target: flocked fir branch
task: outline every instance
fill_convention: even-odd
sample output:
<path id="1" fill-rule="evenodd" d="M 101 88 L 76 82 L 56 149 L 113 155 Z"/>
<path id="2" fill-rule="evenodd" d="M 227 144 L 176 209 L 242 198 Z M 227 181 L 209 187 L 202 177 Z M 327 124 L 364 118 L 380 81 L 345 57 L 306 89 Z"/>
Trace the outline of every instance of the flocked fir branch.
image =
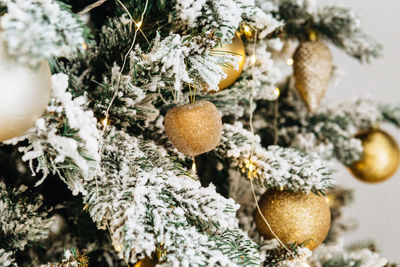
<path id="1" fill-rule="evenodd" d="M 230 42 L 234 36 L 237 29 L 242 21 L 260 32 L 260 38 L 264 38 L 269 34 L 282 25 L 282 23 L 277 20 L 269 13 L 267 13 L 257 6 L 254 0 L 249 1 L 235 0 L 220 0 L 206 1 L 180 0 L 176 2 L 177 17 L 180 19 L 178 24 L 191 28 L 201 27 L 203 32 L 213 33 L 219 38 L 221 42 Z"/>
<path id="2" fill-rule="evenodd" d="M 222 267 L 235 263 L 246 266 L 257 266 L 258 256 L 257 246 L 248 238 L 246 242 L 245 234 L 238 229 L 235 214 L 237 207 L 232 200 L 226 200 L 216 193 L 212 187 L 202 189 L 199 182 L 194 181 L 188 174 L 187 170 L 179 164 L 165 158 L 166 152 L 150 143 L 143 141 L 141 147 L 134 146 L 139 140 L 120 132 L 109 139 L 118 142 L 118 134 L 122 139 L 121 144 L 109 144 L 110 140 L 104 140 L 104 153 L 102 163 L 103 172 L 101 176 L 91 180 L 85 176 L 79 175 L 73 176 L 75 169 L 67 168 L 58 174 L 64 179 L 71 188 L 86 195 L 85 200 L 88 209 L 94 221 L 104 227 L 109 226 L 113 237 L 115 247 L 122 247 L 121 256 L 134 262 L 145 255 L 149 256 L 153 253 L 157 246 L 168 252 L 165 261 L 182 261 L 181 255 L 197 255 L 198 264 L 213 260 Z M 54 76 L 59 83 L 60 89 L 65 89 L 66 82 L 64 76 Z M 49 156 L 47 150 L 43 153 L 32 154 L 30 160 Z M 221 237 L 232 236 L 237 243 L 228 243 Z M 229 245 L 232 255 L 222 255 L 221 250 L 226 251 Z M 115 210 L 109 205 L 120 197 L 121 204 L 113 205 Z M 179 243 L 188 245 L 178 249 L 174 245 Z M 130 206 L 131 201 L 126 200 L 132 198 L 137 205 Z M 129 214 L 135 210 L 142 210 L 139 214 Z M 160 192 L 158 191 L 163 183 L 165 188 Z M 184 201 L 185 191 L 187 195 L 187 202 Z M 171 228 L 166 226 L 175 221 Z M 197 227 L 201 227 L 202 231 L 198 233 Z M 150 201 L 143 196 L 152 197 Z M 146 148 L 146 154 L 140 151 Z M 216 214 L 224 217 L 218 219 Z M 69 181 L 65 177 L 74 178 Z M 189 236 L 183 237 L 183 232 Z M 44 144 L 40 142 L 38 148 Z M 186 181 L 186 188 L 182 182 Z M 136 158 L 137 164 L 133 164 Z M 154 203 L 154 207 L 148 203 Z M 196 202 L 192 200 L 198 198 Z"/>
<path id="3" fill-rule="evenodd" d="M 387 260 L 378 253 L 372 250 L 367 247 L 351 247 L 347 248 L 340 244 L 339 245 L 323 246 L 318 247 L 314 252 L 312 256 L 309 260 L 312 267 L 316 266 L 337 267 L 350 267 L 355 266 L 366 267 L 370 266 L 383 267 L 387 265 Z"/>
<path id="4" fill-rule="evenodd" d="M 226 76 L 220 67 L 232 63 L 233 57 L 229 52 L 223 53 L 213 53 L 209 50 L 222 42 L 230 42 L 233 36 L 226 40 L 207 35 L 205 31 L 195 34 L 176 33 L 168 36 L 163 36 L 163 31 L 155 33 L 151 43 L 138 46 L 134 45 L 133 51 L 129 54 L 126 47 L 133 43 L 132 36 L 134 36 L 135 23 L 127 18 L 126 14 L 121 18 L 115 18 L 108 21 L 99 34 L 99 41 L 97 46 L 88 48 L 88 69 L 85 73 L 90 82 L 94 80 L 100 83 L 102 87 L 107 86 L 111 88 L 110 84 L 105 85 L 99 78 L 96 73 L 105 66 L 109 69 L 117 65 L 122 66 L 124 55 L 128 55 L 130 59 L 129 67 L 125 66 L 122 72 L 131 76 L 133 85 L 139 87 L 143 90 L 159 93 L 169 102 L 173 99 L 172 94 L 176 95 L 177 100 L 182 102 L 181 91 L 188 88 L 184 84 L 191 83 L 200 91 L 205 90 L 217 90 L 217 83 Z M 239 12 L 239 22 L 241 12 L 254 12 L 258 17 L 252 24 L 260 29 L 268 29 L 268 32 L 273 31 L 281 25 L 270 16 L 262 12 L 259 8 L 248 3 L 235 3 L 235 1 L 215 1 L 215 3 L 208 3 L 201 11 L 200 22 L 195 19 L 197 27 L 201 25 L 202 19 L 213 21 L 215 17 L 215 10 L 225 5 L 232 8 L 223 12 Z M 276 79 L 276 69 L 271 73 L 272 62 L 266 54 L 265 44 L 259 47 L 259 52 L 264 51 L 259 56 L 260 62 L 256 72 L 258 79 L 253 79 L 258 83 L 258 87 L 264 86 L 272 87 Z M 196 3 L 184 3 L 178 2 L 177 9 L 180 5 L 193 7 L 190 11 L 194 17 Z M 235 30 L 239 23 L 235 22 L 233 26 L 226 26 Z M 178 14 L 177 16 L 186 17 L 190 15 Z M 151 36 L 152 33 L 145 32 L 142 34 Z M 96 74 L 96 77 L 89 77 L 90 73 Z M 117 55 L 111 51 L 122 51 Z M 269 94 L 258 94 L 265 97 Z M 187 8 L 181 12 L 188 12 Z M 138 33 L 139 39 L 143 35 Z M 110 76 L 109 72 L 103 74 Z"/>
<path id="5" fill-rule="evenodd" d="M 198 99 L 204 99 L 214 103 L 223 115 L 232 115 L 238 117 L 243 116 L 245 112 L 249 107 L 251 93 L 253 89 L 254 100 L 275 100 L 279 96 L 276 92 L 276 85 L 282 76 L 280 70 L 275 66 L 270 53 L 267 49 L 268 45 L 268 41 L 264 40 L 259 40 L 255 46 L 255 52 L 253 52 L 253 44 L 249 44 L 247 48 L 247 56 L 245 60 L 244 70 L 240 79 L 227 90 L 220 91 L 210 94 L 205 94 L 199 93 Z"/>
<path id="6" fill-rule="evenodd" d="M 1 248 L 0 249 L 0 265 L 6 267 L 15 267 L 19 266 L 15 263 L 14 252 L 15 251 L 7 251 Z"/>
<path id="7" fill-rule="evenodd" d="M 82 48 L 85 32 L 81 22 L 64 5 L 47 0 L 0 0 L 0 15 L 6 14 L 1 19 L 2 33 L 10 49 L 9 53 L 18 57 L 20 61 L 34 65 L 46 58 L 69 56 L 66 60 L 54 62 L 54 69 L 67 74 L 53 75 L 53 96 L 45 114 L 25 136 L 7 142 L 12 145 L 27 138 L 28 144 L 19 143 L 24 160 L 28 161 L 34 174 L 57 174 L 75 194 L 82 193 L 84 207 L 98 227 L 110 231 L 114 248 L 125 261 L 134 263 L 145 256 L 152 257 L 156 251 L 161 252 L 158 266 L 170 266 L 178 262 L 181 266 L 257 266 L 268 261 L 278 266 L 290 258 L 276 254 L 277 247 L 265 242 L 261 248 L 240 228 L 236 213 L 239 207 L 232 199 L 227 199 L 218 194 L 214 186 L 202 187 L 193 174 L 180 163 L 187 159 L 162 140 L 165 134 L 162 124 L 163 115 L 170 107 L 187 102 L 188 89 L 197 88 L 198 97 L 214 102 L 223 114 L 240 118 L 248 109 L 251 89 L 263 114 L 262 104 L 277 98 L 274 90 L 280 74 L 266 49 L 272 44 L 268 38 L 283 27 L 287 36 L 301 39 L 310 29 L 329 39 L 355 57 L 365 61 L 377 55 L 380 48 L 361 33 L 357 17 L 346 9 L 314 9 L 305 1 L 252 1 L 230 0 L 195 1 L 188 0 L 168 1 L 126 1 L 126 7 L 135 20 L 145 14 L 141 33 L 136 20 L 132 21 L 119 1 L 113 1 L 110 16 L 96 33 L 95 42 L 89 43 L 85 54 L 78 53 L 72 58 L 71 53 Z M 279 144 L 295 147 L 300 150 L 275 146 L 263 148 L 259 137 L 244 129 L 240 123 L 225 124 L 221 144 L 214 152 L 223 162 L 227 162 L 263 187 L 307 192 L 322 193 L 334 184 L 323 163 L 312 154 L 318 152 L 327 158 L 335 157 L 347 164 L 359 157 L 362 152 L 360 142 L 352 138 L 353 130 L 370 127 L 379 121 L 385 120 L 397 124 L 400 120 L 396 106 L 373 106 L 362 101 L 356 103 L 357 110 L 330 108 L 314 115 L 307 114 L 299 105 L 300 100 L 290 96 L 279 100 L 281 113 L 278 123 Z M 248 55 L 243 75 L 230 89 L 212 94 L 205 92 L 217 89 L 219 82 L 226 76 L 220 67 L 232 63 L 233 57 L 230 53 L 213 54 L 211 50 L 223 42 L 230 42 L 238 27 L 247 24 L 257 34 L 254 59 L 251 42 L 247 44 Z M 12 255 L 0 249 L 0 259 L 12 263 Z M 309 253 L 296 246 L 295 258 Z M 40 29 L 37 39 L 27 38 Z M 358 252 L 344 259 L 357 258 Z M 273 120 L 269 112 L 263 118 Z M 21 11 L 25 20 L 16 15 Z M 365 262 L 373 258 L 371 253 Z"/>
<path id="8" fill-rule="evenodd" d="M 88 267 L 89 265 L 89 261 L 87 256 L 86 255 L 85 251 L 81 252 L 77 249 L 76 248 L 72 248 L 64 251 L 64 256 L 61 262 L 55 263 L 49 263 L 41 265 L 39 266 L 42 267 L 68 267 L 72 266 L 83 267 Z"/>
<path id="9" fill-rule="evenodd" d="M 25 186 L 21 186 L 17 189 L 7 188 L 3 182 L 0 182 L 0 208 L 1 212 L 0 217 L 0 266 L 16 266 L 13 259 L 16 251 L 23 250 L 26 246 L 40 241 L 48 236 L 49 232 L 49 227 L 53 221 L 47 217 L 47 212 L 43 210 L 42 203 L 42 196 L 36 195 Z"/>
<path id="10" fill-rule="evenodd" d="M 85 38 L 88 34 L 83 22 L 78 17 L 70 12 L 68 5 L 58 2 L 50 0 L 1 0 L 0 2 L 7 7 L 6 13 L 0 18 L 1 38 L 6 42 L 9 54 L 17 58 L 19 62 L 35 67 L 44 60 L 56 57 L 66 57 L 84 49 L 85 43 Z"/>
<path id="11" fill-rule="evenodd" d="M 346 53 L 362 62 L 368 62 L 372 59 L 380 55 L 382 46 L 364 33 L 361 28 L 361 20 L 357 14 L 349 8 L 334 6 L 317 7 L 315 1 L 307 0 L 295 1 L 297 0 L 273 0 L 278 6 L 278 10 L 275 11 L 276 17 L 284 22 L 284 32 L 287 37 L 302 40 L 306 40 L 311 31 L 314 31 L 318 36 L 331 42 L 338 47 L 344 50 Z"/>
<path id="12" fill-rule="evenodd" d="M 144 141 L 130 136 L 123 132 L 111 132 L 105 142 L 102 166 L 104 173 L 98 180 L 89 182 L 86 187 L 89 193 L 84 200 L 94 221 L 103 227 L 109 227 L 116 248 L 120 251 L 120 255 L 129 261 L 134 262 L 146 255 L 150 256 L 158 249 L 165 252 L 159 260 L 166 263 L 179 262 L 184 266 L 189 264 L 200 265 L 211 262 L 216 266 L 257 266 L 259 262 L 257 246 L 238 228 L 235 216 L 237 207 L 231 199 L 226 199 L 217 194 L 213 186 L 202 188 L 199 182 L 189 176 L 187 170 L 169 158 L 167 152 L 150 141 Z M 228 250 L 231 253 L 222 254 Z M 231 242 L 227 242 L 228 235 Z"/>
<path id="13" fill-rule="evenodd" d="M 39 174 L 43 177 L 37 184 L 38 186 L 49 173 L 58 174 L 75 194 L 86 192 L 80 178 L 86 180 L 94 179 L 96 172 L 99 168 L 100 155 L 99 154 L 99 141 L 100 131 L 97 129 L 96 122 L 92 111 L 88 110 L 86 106 L 87 102 L 84 96 L 73 98 L 71 93 L 66 91 L 68 84 L 68 77 L 63 74 L 57 74 L 52 76 L 52 98 L 43 117 L 37 121 L 35 126 L 24 135 L 7 141 L 8 144 L 15 144 L 26 139 L 30 142 L 27 146 L 20 145 L 19 150 L 24 154 L 22 159 L 29 162 L 33 174 Z"/>
<path id="14" fill-rule="evenodd" d="M 315 113 L 309 113 L 302 102 L 298 95 L 290 85 L 281 90 L 283 93 L 279 99 L 279 117 L 277 117 L 277 126 L 279 139 L 278 143 L 283 146 L 291 146 L 307 153 L 316 153 L 327 160 L 336 159 L 346 165 L 349 165 L 360 158 L 362 151 L 361 141 L 353 137 L 358 132 L 376 127 L 381 123 L 390 123 L 396 126 L 399 120 L 398 105 L 394 104 L 378 104 L 371 100 L 366 98 L 349 100 L 341 103 L 334 103 L 321 106 L 319 110 Z M 261 122 L 267 118 L 274 119 L 274 113 L 267 108 L 262 108 L 256 120 L 260 126 L 259 133 L 272 132 L 276 131 L 271 126 Z"/>
<path id="15" fill-rule="evenodd" d="M 331 173 L 317 157 L 302 153 L 298 150 L 276 146 L 271 146 L 266 149 L 261 146 L 259 137 L 244 129 L 240 122 L 233 125 L 224 124 L 223 134 L 220 147 L 216 148 L 216 153 L 220 155 L 223 159 L 230 159 L 235 167 L 241 170 L 247 178 L 252 179 L 258 184 L 266 188 L 283 189 L 296 192 L 300 191 L 305 192 L 323 193 L 327 189 L 334 185 L 334 181 L 331 177 Z"/>
<path id="16" fill-rule="evenodd" d="M 264 260 L 262 266 L 281 267 L 294 267 L 298 263 L 304 262 L 308 258 L 313 254 L 309 249 L 297 244 L 292 244 L 286 248 L 284 248 L 280 245 L 276 239 L 273 240 L 265 242 L 261 248 L 261 252 L 263 255 Z"/>

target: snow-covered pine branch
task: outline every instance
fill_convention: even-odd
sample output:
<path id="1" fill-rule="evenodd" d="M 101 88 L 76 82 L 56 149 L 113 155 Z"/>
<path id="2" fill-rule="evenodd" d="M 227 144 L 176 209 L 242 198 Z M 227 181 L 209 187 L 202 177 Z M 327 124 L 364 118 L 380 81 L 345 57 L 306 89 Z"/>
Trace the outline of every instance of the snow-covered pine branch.
<path id="1" fill-rule="evenodd" d="M 49 173 L 57 173 L 69 187 L 75 195 L 79 193 L 86 193 L 82 180 L 93 180 L 99 167 L 100 156 L 99 153 L 99 141 L 100 133 L 96 125 L 97 121 L 91 110 L 87 110 L 87 99 L 83 96 L 73 98 L 71 93 L 66 91 L 68 87 L 68 77 L 64 74 L 56 74 L 52 76 L 52 85 L 53 89 L 50 104 L 47 108 L 43 117 L 37 120 L 36 126 L 32 128 L 23 136 L 8 140 L 5 143 L 16 145 L 20 141 L 27 139 L 30 143 L 26 146 L 20 146 L 18 150 L 24 154 L 22 159 L 29 162 L 33 174 L 43 173 L 43 178 L 37 184 L 41 183 Z"/>
<path id="2" fill-rule="evenodd" d="M 87 256 L 86 256 L 84 252 L 82 254 L 78 249 L 74 248 L 70 248 L 72 249 L 66 249 L 64 252 L 63 259 L 59 262 L 55 263 L 53 262 L 45 264 L 43 264 L 39 267 L 62 267 L 69 266 L 67 267 L 78 266 L 88 266 L 89 260 Z"/>
<path id="3" fill-rule="evenodd" d="M 275 13 L 277 19 L 281 19 L 284 23 L 285 32 L 288 37 L 295 38 L 302 40 L 306 39 L 310 30 L 314 31 L 321 37 L 332 42 L 333 44 L 342 49 L 351 56 L 363 62 L 368 62 L 372 59 L 378 57 L 381 53 L 382 46 L 373 40 L 362 31 L 361 26 L 361 21 L 355 12 L 348 8 L 335 6 L 328 6 L 320 8 L 316 6 L 315 1 L 309 0 L 271 0 L 280 7 Z"/>
<path id="4" fill-rule="evenodd" d="M 235 167 L 241 170 L 247 178 L 251 178 L 258 184 L 266 188 L 272 188 L 290 190 L 296 192 L 300 191 L 305 192 L 324 193 L 326 189 L 335 185 L 330 173 L 321 160 L 314 156 L 306 154 L 294 149 L 275 146 L 271 146 L 266 149 L 261 146 L 259 137 L 244 129 L 241 123 L 235 123 L 234 125 L 224 124 L 221 145 L 216 149 L 216 153 L 223 159 L 229 159 Z"/>
<path id="5" fill-rule="evenodd" d="M 362 145 L 359 139 L 354 138 L 355 134 L 363 130 L 368 130 L 375 127 L 381 123 L 390 123 L 399 126 L 399 111 L 398 105 L 378 104 L 370 99 L 352 99 L 338 104 L 336 103 L 328 104 L 322 107 L 314 114 L 308 112 L 293 89 L 289 89 L 288 94 L 280 97 L 279 102 L 278 132 L 280 144 L 291 146 L 307 153 L 316 153 L 327 160 L 336 159 L 346 165 L 348 165 L 359 159 L 362 153 Z M 274 114 L 268 114 L 262 113 L 264 116 L 258 116 L 257 120 L 264 120 L 264 118 L 272 118 Z M 260 131 L 266 131 L 261 128 Z"/>
<path id="6" fill-rule="evenodd" d="M 85 188 L 89 193 L 83 198 L 91 217 L 101 227 L 109 227 L 115 247 L 120 251 L 120 256 L 131 262 L 135 262 L 140 258 L 152 255 L 157 249 L 163 252 L 161 259 L 161 266 L 167 266 L 173 262 L 179 262 L 181 266 L 209 264 L 216 266 L 260 266 L 257 246 L 238 227 L 238 222 L 235 216 L 238 206 L 230 199 L 226 199 L 215 192 L 214 186 L 202 187 L 199 182 L 190 177 L 188 171 L 172 158 L 168 154 L 164 148 L 156 145 L 151 141 L 146 141 L 130 136 L 124 132 L 112 130 L 104 142 L 104 151 L 102 161 L 102 168 L 103 174 L 96 180 L 87 182 Z"/>
<path id="7" fill-rule="evenodd" d="M 47 218 L 47 212 L 38 210 L 42 207 L 42 196 L 39 195 L 35 196 L 32 192 L 28 191 L 26 186 L 21 186 L 17 189 L 8 189 L 4 183 L 0 182 L 0 259 L 1 266 L 7 266 L 7 262 L 12 262 L 12 255 L 18 250 L 23 250 L 26 245 L 43 239 L 47 237 L 49 233 L 49 227 L 52 223 L 52 220 Z"/>
<path id="8" fill-rule="evenodd" d="M 156 102 L 157 94 L 147 91 L 147 94 L 142 88 L 135 86 L 131 76 L 121 74 L 120 67 L 115 65 L 111 70 L 111 77 L 105 77 L 103 83 L 98 88 L 96 94 L 98 95 L 94 107 L 95 114 L 101 114 L 104 119 L 108 109 L 108 118 L 112 118 L 111 124 L 123 127 L 131 126 L 135 124 L 139 121 L 144 121 L 146 126 L 157 118 L 159 114 L 159 110 L 153 106 L 153 102 Z M 111 106 L 110 105 L 116 90 L 117 92 L 117 96 Z"/>
<path id="9" fill-rule="evenodd" d="M 0 265 L 6 267 L 17 267 L 14 256 L 14 252 L 12 251 L 7 251 L 1 248 L 0 249 Z"/>
<path id="10" fill-rule="evenodd" d="M 342 244 L 327 246 L 322 245 L 315 250 L 312 255 L 309 259 L 311 266 L 316 267 L 322 266 L 331 267 L 351 267 L 355 265 L 362 267 L 367 267 L 371 266 L 378 267 L 384 267 L 388 263 L 387 259 L 378 253 L 373 251 L 366 246 L 365 247 L 359 246 L 350 247 L 346 247 Z"/>
<path id="11" fill-rule="evenodd" d="M 82 51 L 85 42 L 84 38 L 86 33 L 83 22 L 76 16 L 71 13 L 68 6 L 57 1 L 49 0 L 0 0 L 0 2 L 7 6 L 7 11 L 5 15 L 0 18 L 1 38 L 7 43 L 8 53 L 12 56 L 16 57 L 19 62 L 35 67 L 44 60 L 56 57 L 64 57 L 69 56 L 78 51 Z"/>
<path id="12" fill-rule="evenodd" d="M 270 13 L 266 13 L 256 5 L 254 0 L 249 1 L 237 0 L 213 0 L 211 1 L 177 0 L 175 6 L 180 27 L 184 26 L 190 29 L 201 27 L 203 32 L 208 33 L 214 33 L 223 43 L 227 42 L 231 42 L 239 26 L 242 21 L 258 31 L 260 38 L 264 38 L 270 33 L 274 31 L 282 25 L 282 23 L 276 20 Z"/>
<path id="13" fill-rule="evenodd" d="M 267 100 L 271 101 L 276 99 L 278 96 L 275 92 L 276 84 L 281 78 L 281 73 L 279 69 L 275 67 L 274 63 L 271 57 L 271 53 L 267 51 L 268 41 L 266 40 L 261 40 L 256 43 L 254 55 L 253 54 L 253 45 L 249 45 L 247 48 L 247 56 L 245 60 L 244 70 L 240 78 L 228 90 L 224 90 L 209 94 L 205 94 L 199 93 L 198 99 L 204 99 L 214 103 L 223 115 L 232 115 L 240 118 L 248 108 L 252 90 L 253 90 L 254 100 Z M 252 56 L 256 57 L 253 60 Z"/>
<path id="14" fill-rule="evenodd" d="M 378 104 L 379 111 L 382 113 L 383 118 L 383 122 L 391 123 L 397 127 L 400 127 L 400 105 L 398 104 Z"/>

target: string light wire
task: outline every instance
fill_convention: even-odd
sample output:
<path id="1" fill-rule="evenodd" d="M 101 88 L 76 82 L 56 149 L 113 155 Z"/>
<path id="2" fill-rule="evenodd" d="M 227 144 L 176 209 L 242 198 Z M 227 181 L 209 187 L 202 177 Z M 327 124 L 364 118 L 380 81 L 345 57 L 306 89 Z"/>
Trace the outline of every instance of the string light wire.
<path id="1" fill-rule="evenodd" d="M 256 207 L 263 220 L 272 234 L 285 249 L 289 252 L 291 251 L 287 248 L 287 247 L 279 238 L 275 233 L 270 225 L 268 221 L 262 213 L 257 201 L 257 199 L 254 188 L 252 175 L 250 175 L 251 169 L 250 171 L 250 166 L 254 168 L 254 163 L 253 165 L 252 161 L 254 150 L 254 140 L 252 140 L 251 147 L 251 151 L 249 161 L 249 172 L 248 176 L 250 181 L 252 193 Z M 255 36 L 254 41 L 252 49 L 251 63 L 252 65 L 252 76 L 253 80 L 252 85 L 250 99 L 250 112 L 249 119 L 250 129 L 253 135 L 254 135 L 253 119 L 253 105 L 254 99 L 255 83 L 254 78 L 256 58 L 256 52 L 257 32 L 256 30 L 254 34 Z"/>

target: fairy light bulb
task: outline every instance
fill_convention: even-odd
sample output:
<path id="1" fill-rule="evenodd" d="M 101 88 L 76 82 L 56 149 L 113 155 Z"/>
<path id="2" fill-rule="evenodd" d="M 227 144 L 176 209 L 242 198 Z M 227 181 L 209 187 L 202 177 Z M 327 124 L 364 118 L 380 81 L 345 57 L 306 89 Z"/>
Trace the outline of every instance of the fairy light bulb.
<path id="1" fill-rule="evenodd" d="M 85 51 L 87 48 L 87 44 L 85 42 L 81 44 L 83 45 L 82 46 Z"/>
<path id="2" fill-rule="evenodd" d="M 101 125 L 102 124 L 104 128 L 106 128 L 108 124 L 108 118 L 106 117 L 101 121 Z"/>
<path id="3" fill-rule="evenodd" d="M 249 171 L 250 172 L 251 172 L 255 170 L 255 166 L 254 165 L 250 160 L 248 164 L 247 163 L 247 167 Z"/>
<path id="4" fill-rule="evenodd" d="M 140 21 L 136 23 L 137 28 L 139 29 L 142 25 L 142 21 Z"/>
<path id="5" fill-rule="evenodd" d="M 247 38 L 248 38 L 252 37 L 253 33 L 251 29 L 248 25 L 244 25 L 243 28 L 243 32 Z"/>
<path id="6" fill-rule="evenodd" d="M 197 169 L 195 161 L 193 161 L 191 169 L 192 173 L 195 174 L 197 173 Z"/>
<path id="7" fill-rule="evenodd" d="M 251 60 L 251 64 L 254 65 L 256 62 L 256 56 L 253 54 L 250 59 Z"/>
<path id="8" fill-rule="evenodd" d="M 278 97 L 279 97 L 280 93 L 280 89 L 279 88 L 275 88 L 273 94 Z"/>
<path id="9" fill-rule="evenodd" d="M 244 168 L 242 170 L 243 173 L 247 172 L 247 175 L 249 179 L 258 177 L 257 176 L 257 165 L 251 160 L 253 159 L 246 159 L 245 161 Z"/>
<path id="10" fill-rule="evenodd" d="M 118 243 L 119 244 L 115 244 L 114 247 L 114 248 L 117 253 L 121 252 L 122 248 L 122 245 Z"/>
<path id="11" fill-rule="evenodd" d="M 288 66 L 289 64 L 289 66 L 293 65 L 294 61 L 293 58 L 288 58 L 286 62 Z"/>
<path id="12" fill-rule="evenodd" d="M 312 267 L 306 262 L 301 262 L 299 265 L 302 267 Z"/>

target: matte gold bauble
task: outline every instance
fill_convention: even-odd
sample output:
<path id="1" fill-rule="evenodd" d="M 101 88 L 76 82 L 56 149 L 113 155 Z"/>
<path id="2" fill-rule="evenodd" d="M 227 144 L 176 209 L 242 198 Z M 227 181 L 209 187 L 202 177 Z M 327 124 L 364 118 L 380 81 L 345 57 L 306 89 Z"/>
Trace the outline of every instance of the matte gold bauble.
<path id="1" fill-rule="evenodd" d="M 294 53 L 293 60 L 293 67 L 296 86 L 300 95 L 310 112 L 315 112 L 320 104 L 324 96 L 332 74 L 333 65 L 331 52 L 326 45 L 319 41 L 310 41 L 306 42 L 302 42 Z"/>
<path id="2" fill-rule="evenodd" d="M 218 86 L 219 90 L 222 90 L 232 85 L 238 78 L 242 72 L 245 60 L 245 48 L 242 40 L 239 34 L 237 32 L 231 43 L 222 44 L 222 46 L 219 46 L 213 49 L 211 53 L 215 53 L 222 54 L 220 53 L 230 54 L 236 57 L 239 68 L 236 70 L 234 66 L 229 64 L 227 66 L 223 66 L 222 69 L 227 75 L 226 79 L 221 80 Z"/>
<path id="3" fill-rule="evenodd" d="M 167 135 L 172 144 L 181 152 L 190 156 L 195 156 L 209 151 L 215 148 L 220 142 L 222 131 L 222 123 L 221 116 L 215 105 L 208 101 L 197 101 L 197 102 L 176 107 L 168 111 L 164 120 L 164 124 Z"/>
<path id="4" fill-rule="evenodd" d="M 381 130 L 373 129 L 374 130 L 365 131 L 357 134 L 355 137 L 362 141 L 363 151 L 362 159 L 353 163 L 349 168 L 353 175 L 362 181 L 366 182 L 375 183 L 385 181 L 395 173 L 399 165 L 400 154 L 398 145 L 394 139 L 387 133 Z"/>
<path id="5" fill-rule="evenodd" d="M 304 244 L 308 249 L 312 250 L 319 246 L 325 238 L 329 230 L 331 217 L 329 207 L 324 197 L 318 196 L 312 193 L 305 194 L 301 192 L 297 193 L 286 191 L 269 190 L 264 193 L 259 201 L 259 205 L 262 213 L 270 225 L 273 231 L 283 243 L 287 244 L 291 243 Z M 258 233 L 266 238 L 271 239 L 275 237 L 269 229 L 259 212 L 256 209 L 255 216 L 255 221 Z"/>
<path id="6" fill-rule="evenodd" d="M 36 120 L 41 117 L 50 99 L 51 89 L 51 74 L 49 66 L 47 62 L 42 62 L 42 64 L 35 69 L 30 68 L 17 62 L 14 58 L 10 57 L 6 51 L 6 46 L 0 36 L 0 142 L 21 135 L 34 125 Z"/>
<path id="7" fill-rule="evenodd" d="M 147 257 L 143 259 L 142 259 L 136 263 L 135 263 L 134 267 L 154 267 L 156 266 L 158 262 L 157 260 L 152 258 Z"/>

